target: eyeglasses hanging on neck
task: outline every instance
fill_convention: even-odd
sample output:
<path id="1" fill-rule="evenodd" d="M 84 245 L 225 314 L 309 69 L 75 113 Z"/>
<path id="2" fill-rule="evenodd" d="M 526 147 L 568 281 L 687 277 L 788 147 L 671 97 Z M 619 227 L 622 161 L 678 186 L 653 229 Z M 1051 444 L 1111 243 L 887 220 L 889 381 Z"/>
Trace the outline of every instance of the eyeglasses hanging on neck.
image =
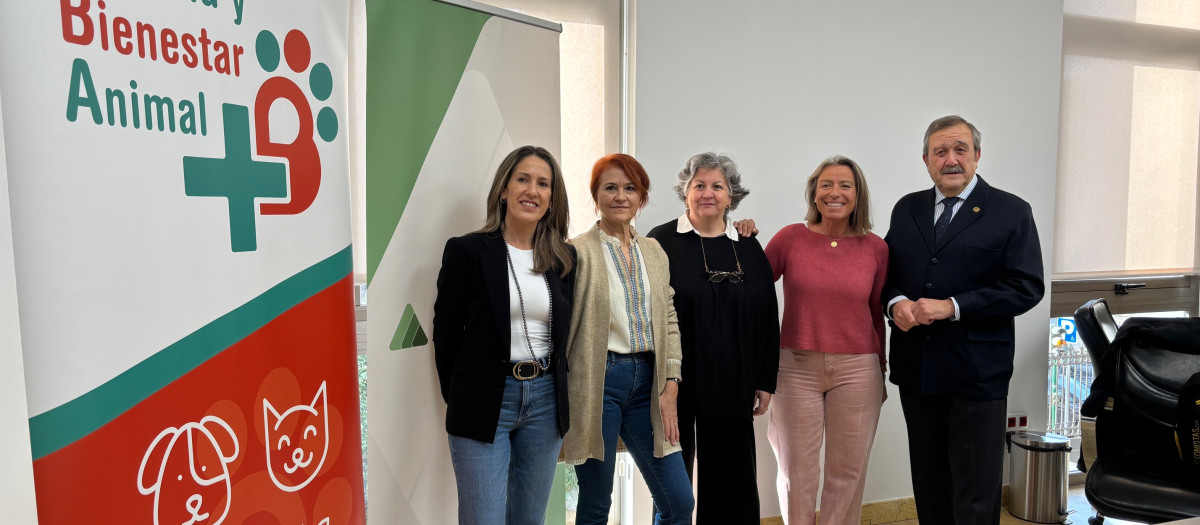
<path id="1" fill-rule="evenodd" d="M 702 236 L 701 239 L 702 256 L 704 261 L 705 270 L 708 275 L 708 282 L 720 282 L 727 280 L 732 283 L 738 283 L 742 282 L 744 273 L 740 265 L 740 260 L 737 255 L 736 246 L 732 238 L 730 240 L 737 267 L 737 271 L 714 271 L 710 269 L 707 263 L 706 251 L 704 247 L 704 240 Z"/>

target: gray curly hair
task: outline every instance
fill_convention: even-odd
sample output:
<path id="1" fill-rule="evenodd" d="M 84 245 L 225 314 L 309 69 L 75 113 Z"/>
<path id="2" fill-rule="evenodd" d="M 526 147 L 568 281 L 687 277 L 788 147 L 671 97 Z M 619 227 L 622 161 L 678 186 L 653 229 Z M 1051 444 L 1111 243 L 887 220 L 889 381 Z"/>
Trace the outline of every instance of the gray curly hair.
<path id="1" fill-rule="evenodd" d="M 731 210 L 736 209 L 741 200 L 751 192 L 741 184 L 741 174 L 733 160 L 724 155 L 711 152 L 704 152 L 693 156 L 685 163 L 685 167 L 678 173 L 678 182 L 674 188 L 681 201 L 686 205 L 688 187 L 690 183 L 700 169 L 719 169 L 725 177 L 729 190 L 731 202 L 725 211 L 726 218 Z"/>

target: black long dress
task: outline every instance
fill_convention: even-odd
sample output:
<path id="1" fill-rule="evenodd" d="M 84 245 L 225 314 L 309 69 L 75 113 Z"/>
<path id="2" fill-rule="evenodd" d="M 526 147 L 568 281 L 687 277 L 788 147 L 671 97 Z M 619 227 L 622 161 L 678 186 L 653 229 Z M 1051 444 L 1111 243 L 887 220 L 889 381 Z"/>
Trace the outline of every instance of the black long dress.
<path id="1" fill-rule="evenodd" d="M 681 437 L 685 463 L 691 478 L 693 461 L 698 451 L 704 474 L 698 482 L 697 523 L 759 523 L 752 413 L 757 389 L 774 394 L 779 360 L 779 316 L 772 270 L 758 239 L 742 237 L 735 242 L 725 235 L 703 239 L 696 231 L 678 233 L 676 219 L 653 228 L 648 236 L 657 240 L 669 257 L 671 278 L 683 352 L 679 405 Z M 713 271 L 736 271 L 739 260 L 743 273 L 741 282 L 709 282 L 704 263 Z"/>

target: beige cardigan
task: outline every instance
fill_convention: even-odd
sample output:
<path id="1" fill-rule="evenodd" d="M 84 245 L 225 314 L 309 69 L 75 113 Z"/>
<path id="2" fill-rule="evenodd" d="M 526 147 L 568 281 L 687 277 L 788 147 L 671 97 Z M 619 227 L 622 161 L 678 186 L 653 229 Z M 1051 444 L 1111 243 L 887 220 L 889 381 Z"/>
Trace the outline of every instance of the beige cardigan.
<path id="1" fill-rule="evenodd" d="M 565 436 L 561 456 L 564 462 L 574 465 L 582 464 L 589 458 L 604 459 L 605 451 L 602 433 L 602 416 L 608 339 L 611 319 L 608 274 L 605 259 L 608 255 L 603 245 L 603 233 L 596 225 L 590 230 L 570 240 L 577 250 L 574 299 L 567 346 L 570 429 Z M 680 377 L 681 345 L 670 280 L 668 258 L 658 242 L 633 232 L 639 247 L 649 280 L 651 319 L 651 333 L 655 356 L 654 393 L 663 392 L 667 377 Z M 659 395 L 651 395 L 651 415 L 655 441 L 654 457 L 662 457 L 682 449 L 666 442 L 659 404 Z"/>

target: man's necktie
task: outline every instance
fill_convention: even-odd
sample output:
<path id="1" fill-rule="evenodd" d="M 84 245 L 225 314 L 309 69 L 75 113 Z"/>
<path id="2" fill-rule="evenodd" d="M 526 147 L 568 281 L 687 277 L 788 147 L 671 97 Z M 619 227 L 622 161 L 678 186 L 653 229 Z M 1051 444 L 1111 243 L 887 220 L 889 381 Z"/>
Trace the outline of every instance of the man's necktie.
<path id="1" fill-rule="evenodd" d="M 946 231 L 953 216 L 954 207 L 960 199 L 959 197 L 946 197 L 943 201 L 943 210 L 934 225 L 934 241 L 935 245 L 939 243 L 943 235 Z"/>

